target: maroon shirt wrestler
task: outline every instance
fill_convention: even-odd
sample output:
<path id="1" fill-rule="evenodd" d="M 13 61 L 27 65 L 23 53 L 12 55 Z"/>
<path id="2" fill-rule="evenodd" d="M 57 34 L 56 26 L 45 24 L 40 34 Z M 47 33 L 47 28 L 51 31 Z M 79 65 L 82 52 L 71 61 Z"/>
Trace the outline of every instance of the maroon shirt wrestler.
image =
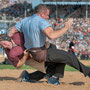
<path id="1" fill-rule="evenodd" d="M 24 45 L 24 38 L 23 33 L 20 33 L 18 32 L 14 34 L 11 38 L 14 42 L 14 43 L 17 45 L 11 48 L 13 49 L 5 49 L 6 53 L 8 58 L 15 67 L 17 66 L 17 64 L 22 57 L 23 57 L 25 48 Z M 31 57 L 27 58 L 30 59 L 30 58 Z"/>

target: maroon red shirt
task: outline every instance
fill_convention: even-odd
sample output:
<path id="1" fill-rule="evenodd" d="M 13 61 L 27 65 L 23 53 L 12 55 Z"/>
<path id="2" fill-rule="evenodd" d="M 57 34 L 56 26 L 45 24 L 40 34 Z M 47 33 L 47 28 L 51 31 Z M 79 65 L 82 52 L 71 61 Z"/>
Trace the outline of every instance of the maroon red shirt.
<path id="1" fill-rule="evenodd" d="M 16 44 L 18 45 L 16 46 L 11 49 L 6 49 L 6 53 L 8 58 L 15 67 L 17 66 L 17 64 L 22 57 L 23 57 L 25 48 L 24 45 L 24 38 L 23 33 L 20 33 L 18 32 L 16 33 L 11 37 L 12 39 L 15 43 Z M 30 59 L 30 58 L 31 57 L 27 58 Z"/>

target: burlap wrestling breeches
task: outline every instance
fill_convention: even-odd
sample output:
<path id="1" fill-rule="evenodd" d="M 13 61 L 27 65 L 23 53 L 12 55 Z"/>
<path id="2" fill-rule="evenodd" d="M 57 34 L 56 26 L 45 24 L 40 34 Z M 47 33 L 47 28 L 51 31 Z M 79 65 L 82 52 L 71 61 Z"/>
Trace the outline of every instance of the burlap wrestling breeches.
<path id="1" fill-rule="evenodd" d="M 27 60 L 25 64 L 30 66 L 31 67 L 36 69 L 40 71 L 45 73 L 46 72 L 45 67 L 44 63 L 45 64 L 44 62 L 40 63 L 34 60 L 35 59 L 29 59 L 31 60 Z"/>

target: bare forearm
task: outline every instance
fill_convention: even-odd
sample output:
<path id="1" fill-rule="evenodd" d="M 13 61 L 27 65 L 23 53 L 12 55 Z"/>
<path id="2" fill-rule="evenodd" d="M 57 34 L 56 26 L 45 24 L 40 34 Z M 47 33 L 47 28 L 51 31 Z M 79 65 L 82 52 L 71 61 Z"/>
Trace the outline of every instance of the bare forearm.
<path id="1" fill-rule="evenodd" d="M 16 68 L 20 68 L 26 61 L 28 57 L 29 54 L 28 53 L 26 49 L 24 52 L 24 55 L 21 59 L 21 61 L 20 59 L 17 65 Z"/>
<path id="2" fill-rule="evenodd" d="M 25 54 L 21 60 L 19 60 L 19 61 L 16 67 L 17 68 L 21 68 L 19 67 L 23 66 L 27 59 L 27 56 Z"/>
<path id="3" fill-rule="evenodd" d="M 56 31 L 54 30 L 50 27 L 49 27 L 45 30 L 44 31 L 44 32 L 48 38 L 52 40 L 57 38 L 63 35 L 63 34 L 69 29 L 65 27 L 61 29 Z"/>
<path id="4" fill-rule="evenodd" d="M 43 30 L 45 31 L 43 31 L 46 36 L 50 39 L 52 40 L 57 38 L 61 36 L 68 30 L 69 30 L 73 23 L 73 19 L 69 19 L 65 24 L 65 27 L 61 29 L 56 31 L 51 28 L 53 27 L 48 27 L 45 29 Z"/>
<path id="5" fill-rule="evenodd" d="M 56 31 L 52 31 L 50 34 L 52 40 L 60 37 L 69 29 L 65 27 L 61 29 Z"/>

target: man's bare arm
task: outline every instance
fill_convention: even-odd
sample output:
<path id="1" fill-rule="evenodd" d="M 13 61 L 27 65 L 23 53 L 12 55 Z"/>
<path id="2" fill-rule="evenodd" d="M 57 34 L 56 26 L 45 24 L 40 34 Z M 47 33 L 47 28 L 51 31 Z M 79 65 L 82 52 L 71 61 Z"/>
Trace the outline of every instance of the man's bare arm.
<path id="1" fill-rule="evenodd" d="M 7 35 L 9 36 L 7 37 L 11 37 L 15 34 L 14 33 L 18 32 L 18 31 L 14 25 L 10 30 Z"/>
<path id="2" fill-rule="evenodd" d="M 48 38 L 52 40 L 61 36 L 68 30 L 69 30 L 73 23 L 73 19 L 69 19 L 65 24 L 65 27 L 61 29 L 56 31 L 51 28 L 53 27 L 48 27 L 43 31 Z"/>
<path id="3" fill-rule="evenodd" d="M 16 67 L 17 68 L 19 68 L 24 65 L 27 59 L 29 54 L 28 55 L 28 51 L 27 53 L 25 49 L 24 54 L 24 55 L 21 59 L 21 61 L 20 59 Z"/>

